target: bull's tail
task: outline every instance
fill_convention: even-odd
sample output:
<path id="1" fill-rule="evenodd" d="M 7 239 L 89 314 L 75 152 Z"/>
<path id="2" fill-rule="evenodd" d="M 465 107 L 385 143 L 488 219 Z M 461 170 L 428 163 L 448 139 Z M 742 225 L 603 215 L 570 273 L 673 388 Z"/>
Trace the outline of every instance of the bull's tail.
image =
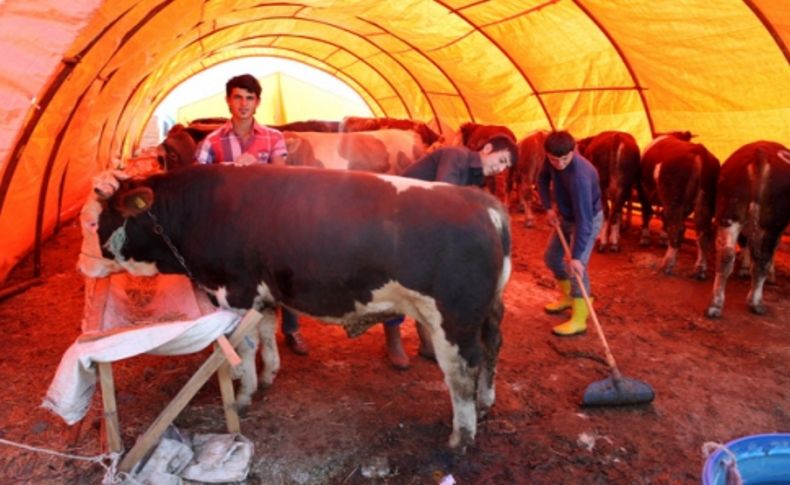
<path id="1" fill-rule="evenodd" d="M 512 269 L 511 252 L 512 242 L 511 237 L 509 216 L 502 206 L 489 209 L 491 218 L 499 234 L 502 250 L 503 262 L 496 289 L 497 297 L 500 298 L 509 279 Z"/>

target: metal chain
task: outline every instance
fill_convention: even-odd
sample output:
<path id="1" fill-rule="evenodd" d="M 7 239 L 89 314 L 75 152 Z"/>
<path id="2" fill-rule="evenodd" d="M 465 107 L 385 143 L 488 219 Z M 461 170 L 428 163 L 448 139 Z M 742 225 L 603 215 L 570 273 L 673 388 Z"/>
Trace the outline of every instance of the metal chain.
<path id="1" fill-rule="evenodd" d="M 174 256 L 184 269 L 191 280 L 195 281 L 195 278 L 187 266 L 185 260 L 165 232 L 163 227 L 158 222 L 155 216 L 152 212 L 148 211 L 147 213 L 152 220 L 154 224 L 153 230 L 155 234 L 157 234 L 162 237 Z"/>

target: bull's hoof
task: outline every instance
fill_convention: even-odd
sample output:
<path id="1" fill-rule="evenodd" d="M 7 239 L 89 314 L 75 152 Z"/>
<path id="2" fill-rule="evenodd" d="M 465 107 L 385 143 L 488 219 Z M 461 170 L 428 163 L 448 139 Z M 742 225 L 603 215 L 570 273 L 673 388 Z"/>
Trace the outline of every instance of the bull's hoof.
<path id="1" fill-rule="evenodd" d="M 651 239 L 648 237 L 641 237 L 639 241 L 639 245 L 644 247 L 646 246 L 650 246 L 651 244 Z"/>
<path id="2" fill-rule="evenodd" d="M 717 319 L 721 318 L 723 313 L 722 308 L 716 306 L 710 305 L 712 306 L 708 307 L 705 313 L 705 316 L 712 319 Z"/>
<path id="3" fill-rule="evenodd" d="M 272 386 L 277 374 L 276 372 L 270 373 L 264 372 L 259 375 L 259 387 L 262 389 L 266 389 Z"/>
<path id="4" fill-rule="evenodd" d="M 700 268 L 696 269 L 692 275 L 693 278 L 699 281 L 704 281 L 707 277 L 706 270 L 704 269 L 698 269 Z"/>
<path id="5" fill-rule="evenodd" d="M 240 412 L 245 410 L 250 407 L 251 403 L 251 396 L 244 395 L 240 394 L 236 399 L 236 409 Z"/>
<path id="6" fill-rule="evenodd" d="M 451 434 L 447 445 L 455 452 L 460 454 L 464 454 L 469 446 L 474 444 L 474 435 L 470 430 L 464 429 L 454 430 Z"/>
<path id="7" fill-rule="evenodd" d="M 760 316 L 767 314 L 768 310 L 766 306 L 764 304 L 760 303 L 756 304 L 751 304 L 751 302 L 748 306 L 749 310 L 753 313 L 757 315 L 762 315 Z"/>
<path id="8" fill-rule="evenodd" d="M 609 249 L 610 252 L 619 253 L 621 250 L 621 246 L 620 248 L 619 244 L 610 244 Z"/>
<path id="9" fill-rule="evenodd" d="M 602 253 L 606 252 L 607 248 L 605 244 L 598 244 L 596 250 L 597 248 L 597 252 Z"/>
<path id="10" fill-rule="evenodd" d="M 671 276 L 673 273 L 673 269 L 675 268 L 671 265 L 664 265 L 661 270 L 663 274 L 667 276 Z"/>

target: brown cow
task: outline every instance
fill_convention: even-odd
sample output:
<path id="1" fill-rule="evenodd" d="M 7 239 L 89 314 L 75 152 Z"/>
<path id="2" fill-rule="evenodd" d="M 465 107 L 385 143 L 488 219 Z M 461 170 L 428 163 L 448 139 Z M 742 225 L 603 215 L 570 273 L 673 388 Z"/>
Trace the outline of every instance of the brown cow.
<path id="1" fill-rule="evenodd" d="M 347 132 L 370 131 L 385 129 L 396 129 L 416 132 L 424 144 L 426 150 L 442 140 L 441 136 L 434 131 L 423 122 L 406 119 L 382 118 L 374 118 L 354 117 L 350 116 L 344 118 L 340 125 L 339 131 Z"/>
<path id="2" fill-rule="evenodd" d="M 615 252 L 620 251 L 620 229 L 623 207 L 630 197 L 635 187 L 643 206 L 649 205 L 641 185 L 640 177 L 641 173 L 639 148 L 633 136 L 627 133 L 618 131 L 605 131 L 579 142 L 579 152 L 595 166 L 599 175 L 605 220 L 598 239 L 598 251 L 604 251 L 608 249 Z M 643 211 L 643 222 L 645 216 Z"/>
<path id="3" fill-rule="evenodd" d="M 717 188 L 716 218 L 719 227 L 716 242 L 718 260 L 711 304 L 706 311 L 707 316 L 713 318 L 721 317 L 725 299 L 725 285 L 734 267 L 736 241 L 743 230 L 748 240 L 748 252 L 751 257 L 751 288 L 747 298 L 748 308 L 755 314 L 763 315 L 768 311 L 762 301 L 763 287 L 776 249 L 782 233 L 790 221 L 790 151 L 779 143 L 768 141 L 759 141 L 745 145 L 734 152 L 722 165 Z"/>
<path id="4" fill-rule="evenodd" d="M 194 164 L 194 157 L 197 146 L 192 134 L 182 124 L 176 124 L 169 130 L 165 139 L 157 148 L 156 152 L 159 165 L 162 170 L 167 171 Z"/>
<path id="5" fill-rule="evenodd" d="M 289 154 L 286 160 L 288 164 L 336 169 L 365 171 L 398 175 L 407 167 L 424 154 L 424 146 L 418 135 L 414 132 L 395 129 L 346 133 L 283 132 Z"/>
<path id="6" fill-rule="evenodd" d="M 511 167 L 507 176 L 507 193 L 509 198 L 511 191 L 515 190 L 518 202 L 523 209 L 525 214 L 524 227 L 534 227 L 534 221 L 535 217 L 532 208 L 533 199 L 536 194 L 535 185 L 537 175 L 541 168 L 545 158 L 544 142 L 549 132 L 544 130 L 538 130 L 524 137 L 518 144 L 518 161 Z"/>
<path id="7" fill-rule="evenodd" d="M 697 237 L 698 254 L 694 274 L 697 279 L 706 278 L 707 256 L 713 253 L 713 234 L 712 217 L 715 204 L 716 184 L 719 172 L 719 162 L 703 145 L 681 140 L 673 136 L 664 136 L 655 140 L 646 150 L 642 158 L 642 183 L 649 202 L 643 209 L 645 231 L 652 215 L 652 204 L 662 205 L 664 229 L 668 235 L 668 247 L 662 263 L 662 269 L 667 274 L 671 274 L 675 265 L 677 252 L 682 241 L 685 229 L 684 220 L 693 211 Z"/>

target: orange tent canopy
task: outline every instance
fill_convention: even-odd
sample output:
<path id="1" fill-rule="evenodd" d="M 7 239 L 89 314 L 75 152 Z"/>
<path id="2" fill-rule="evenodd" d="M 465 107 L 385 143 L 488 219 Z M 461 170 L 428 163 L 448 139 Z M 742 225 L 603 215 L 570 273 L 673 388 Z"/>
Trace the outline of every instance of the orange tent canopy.
<path id="1" fill-rule="evenodd" d="M 589 0 L 402 0 L 391 2 L 366 0 L 236 1 L 160 0 L 64 1 L 56 0 L 0 0 L 0 90 L 3 102 L 0 112 L 0 282 L 15 263 L 64 218 L 76 213 L 89 189 L 91 176 L 131 154 L 157 104 L 180 82 L 214 64 L 239 57 L 270 56 L 298 61 L 336 76 L 360 94 L 375 115 L 423 120 L 446 132 L 467 121 L 508 125 L 519 137 L 537 128 L 564 128 L 580 138 L 609 128 L 632 132 L 643 146 L 657 131 L 690 130 L 722 160 L 746 142 L 767 138 L 787 145 L 790 135 L 790 3 L 786 0 L 677 0 L 673 2 Z"/>

